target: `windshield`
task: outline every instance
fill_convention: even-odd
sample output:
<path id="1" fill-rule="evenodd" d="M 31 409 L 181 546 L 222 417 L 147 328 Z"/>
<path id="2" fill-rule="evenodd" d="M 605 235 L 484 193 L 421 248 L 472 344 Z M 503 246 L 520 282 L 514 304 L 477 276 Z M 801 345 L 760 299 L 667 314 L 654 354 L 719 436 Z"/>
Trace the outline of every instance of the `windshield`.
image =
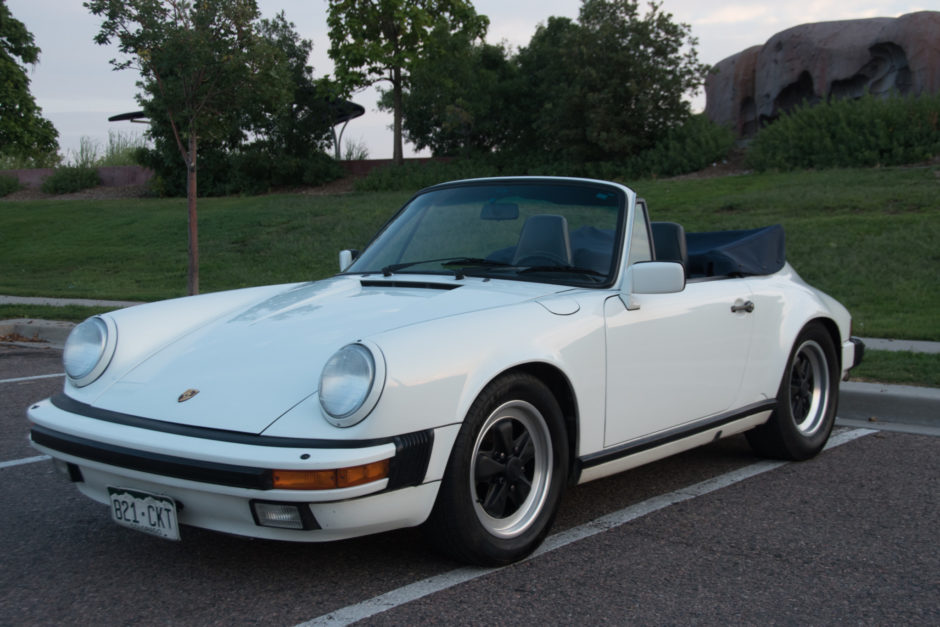
<path id="1" fill-rule="evenodd" d="M 347 271 L 351 273 L 382 273 L 386 275 L 413 273 L 489 277 L 599 287 L 609 286 L 615 277 L 626 201 L 624 193 L 618 187 L 587 181 L 528 180 L 459 183 L 432 188 L 414 197 L 387 225 Z"/>

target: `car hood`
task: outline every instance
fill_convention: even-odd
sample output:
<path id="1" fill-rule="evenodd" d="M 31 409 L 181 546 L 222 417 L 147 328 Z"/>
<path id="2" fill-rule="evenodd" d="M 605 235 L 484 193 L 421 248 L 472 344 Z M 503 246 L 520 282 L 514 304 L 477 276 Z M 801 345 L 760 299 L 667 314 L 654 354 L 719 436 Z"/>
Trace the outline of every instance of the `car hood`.
<path id="1" fill-rule="evenodd" d="M 140 361 L 102 391 L 92 402 L 97 407 L 163 421 L 249 433 L 261 433 L 288 410 L 317 391 L 319 375 L 327 359 L 342 346 L 387 331 L 432 320 L 497 307 L 504 307 L 560 292 L 569 288 L 535 283 L 507 282 L 469 278 L 459 281 L 437 277 L 405 277 L 397 275 L 389 278 L 342 277 L 291 287 L 271 297 L 203 325 L 171 341 L 148 355 L 140 355 Z M 116 315 L 120 343 L 134 340 L 120 335 L 120 315 Z"/>

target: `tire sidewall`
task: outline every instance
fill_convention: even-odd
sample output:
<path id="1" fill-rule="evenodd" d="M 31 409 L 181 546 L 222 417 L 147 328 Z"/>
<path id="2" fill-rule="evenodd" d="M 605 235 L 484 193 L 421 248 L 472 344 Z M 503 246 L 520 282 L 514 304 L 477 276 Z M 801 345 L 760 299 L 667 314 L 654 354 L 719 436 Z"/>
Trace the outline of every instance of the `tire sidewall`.
<path id="1" fill-rule="evenodd" d="M 481 564 L 498 565 L 510 563 L 528 555 L 540 544 L 551 527 L 567 480 L 568 456 L 567 437 L 563 416 L 554 395 L 541 381 L 527 374 L 517 373 L 504 376 L 487 386 L 470 408 L 453 447 L 432 516 L 432 524 L 448 528 L 450 547 L 442 547 L 465 560 Z M 474 449 L 481 428 L 493 411 L 505 403 L 514 400 L 523 400 L 537 409 L 550 434 L 552 455 L 551 476 L 543 504 L 532 524 L 520 534 L 509 538 L 498 537 L 488 532 L 479 519 L 474 507 L 470 476 Z"/>
<path id="2" fill-rule="evenodd" d="M 798 460 L 808 459 L 819 453 L 825 445 L 833 428 L 838 401 L 839 387 L 839 364 L 832 338 L 824 328 L 817 324 L 812 324 L 803 329 L 797 338 L 789 354 L 777 396 L 777 406 L 771 419 L 772 423 L 788 458 Z M 814 342 L 821 348 L 825 358 L 828 371 L 829 386 L 822 423 L 816 431 L 810 435 L 800 432 L 792 412 L 790 389 L 794 360 L 799 350 L 808 341 Z"/>

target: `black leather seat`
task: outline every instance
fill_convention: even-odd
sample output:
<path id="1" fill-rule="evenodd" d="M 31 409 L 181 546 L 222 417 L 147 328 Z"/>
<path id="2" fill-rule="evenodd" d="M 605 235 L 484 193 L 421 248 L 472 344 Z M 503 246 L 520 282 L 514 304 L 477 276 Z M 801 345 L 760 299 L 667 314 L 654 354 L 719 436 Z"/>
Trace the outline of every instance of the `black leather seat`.
<path id="1" fill-rule="evenodd" d="M 543 214 L 529 217 L 523 225 L 512 261 L 512 265 L 540 266 L 546 265 L 572 266 L 572 251 L 566 217 L 555 215 Z"/>
<path id="2" fill-rule="evenodd" d="M 688 258 L 686 236 L 683 228 L 680 224 L 669 222 L 652 222 L 651 227 L 655 251 L 655 259 L 659 261 L 669 261 L 680 262 L 684 269 L 688 270 Z"/>

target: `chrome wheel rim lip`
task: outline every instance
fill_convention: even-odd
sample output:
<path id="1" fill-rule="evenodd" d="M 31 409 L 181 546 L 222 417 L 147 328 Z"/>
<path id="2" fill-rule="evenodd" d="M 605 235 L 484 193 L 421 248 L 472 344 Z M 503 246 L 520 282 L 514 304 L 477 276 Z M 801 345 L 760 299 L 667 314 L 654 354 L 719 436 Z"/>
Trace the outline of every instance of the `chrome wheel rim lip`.
<path id="1" fill-rule="evenodd" d="M 488 416 L 480 430 L 473 448 L 469 480 L 474 511 L 485 530 L 492 535 L 501 538 L 511 538 L 521 535 L 533 525 L 543 508 L 551 485 L 553 458 L 550 433 L 543 417 L 536 407 L 526 401 L 514 400 L 499 406 Z M 532 466 L 524 473 L 531 486 L 524 500 L 505 516 L 494 516 L 484 508 L 483 502 L 487 494 L 477 486 L 483 483 L 478 475 L 480 456 L 490 454 L 491 442 L 498 427 L 504 428 L 507 420 L 517 433 L 526 432 L 531 439 L 532 451 Z"/>
<path id="2" fill-rule="evenodd" d="M 821 345 L 811 339 L 798 346 L 790 365 L 789 392 L 790 413 L 797 429 L 803 436 L 811 436 L 818 432 L 824 423 L 829 402 L 830 389 L 829 372 L 825 353 Z"/>

